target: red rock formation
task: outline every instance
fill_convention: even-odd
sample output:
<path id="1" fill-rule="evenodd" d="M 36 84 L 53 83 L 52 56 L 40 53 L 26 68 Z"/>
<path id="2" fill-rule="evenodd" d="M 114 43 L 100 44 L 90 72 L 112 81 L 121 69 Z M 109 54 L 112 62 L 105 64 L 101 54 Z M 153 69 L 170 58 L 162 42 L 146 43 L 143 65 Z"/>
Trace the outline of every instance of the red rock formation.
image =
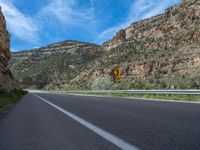
<path id="1" fill-rule="evenodd" d="M 1 11 L 1 7 L 0 10 L 0 92 L 3 91 L 12 91 L 10 90 L 18 89 L 19 87 L 18 83 L 13 77 L 10 70 L 9 70 L 7 66 L 8 66 L 8 62 L 11 56 L 9 49 L 10 49 L 10 35 L 6 28 L 6 23 L 5 18 Z"/>

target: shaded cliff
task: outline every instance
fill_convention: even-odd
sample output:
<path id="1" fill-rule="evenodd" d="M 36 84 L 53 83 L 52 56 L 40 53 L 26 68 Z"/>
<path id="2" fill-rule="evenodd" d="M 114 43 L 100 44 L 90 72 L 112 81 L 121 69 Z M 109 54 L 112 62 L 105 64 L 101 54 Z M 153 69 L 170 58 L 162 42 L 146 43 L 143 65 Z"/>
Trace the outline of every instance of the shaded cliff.
<path id="1" fill-rule="evenodd" d="M 4 16 L 1 11 L 1 7 L 0 9 L 0 92 L 3 91 L 9 91 L 20 88 L 19 87 L 18 82 L 14 79 L 11 72 L 8 67 L 8 62 L 11 56 L 10 51 L 10 35 L 7 30 L 6 27 L 6 22 Z"/>

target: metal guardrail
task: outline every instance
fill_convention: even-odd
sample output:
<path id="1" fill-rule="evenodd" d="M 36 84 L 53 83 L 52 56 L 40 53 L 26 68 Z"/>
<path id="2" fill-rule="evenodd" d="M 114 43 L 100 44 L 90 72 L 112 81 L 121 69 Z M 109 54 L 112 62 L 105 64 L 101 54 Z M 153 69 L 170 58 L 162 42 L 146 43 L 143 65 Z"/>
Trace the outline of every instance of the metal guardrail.
<path id="1" fill-rule="evenodd" d="M 200 90 L 78 90 L 62 91 L 51 91 L 37 90 L 25 89 L 28 91 L 32 93 L 116 93 L 133 94 L 167 94 L 184 95 L 200 95 Z"/>
<path id="2" fill-rule="evenodd" d="M 79 93 L 117 93 L 132 94 L 168 94 L 183 95 L 200 95 L 200 90 L 97 90 L 87 91 L 83 91 L 79 90 L 81 91 L 66 91 L 64 92 Z"/>

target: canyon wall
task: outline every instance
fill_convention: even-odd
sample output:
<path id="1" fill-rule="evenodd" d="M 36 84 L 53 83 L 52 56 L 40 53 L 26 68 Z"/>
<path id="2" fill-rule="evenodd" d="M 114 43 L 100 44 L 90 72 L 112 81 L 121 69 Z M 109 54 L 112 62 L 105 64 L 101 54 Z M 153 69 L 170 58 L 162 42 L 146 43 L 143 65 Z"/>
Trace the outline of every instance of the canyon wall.
<path id="1" fill-rule="evenodd" d="M 14 78 L 12 75 L 12 74 L 8 67 L 8 62 L 11 57 L 10 48 L 10 35 L 6 28 L 6 23 L 5 18 L 2 12 L 0 7 L 0 92 L 5 91 L 9 91 L 20 88 L 18 83 Z"/>

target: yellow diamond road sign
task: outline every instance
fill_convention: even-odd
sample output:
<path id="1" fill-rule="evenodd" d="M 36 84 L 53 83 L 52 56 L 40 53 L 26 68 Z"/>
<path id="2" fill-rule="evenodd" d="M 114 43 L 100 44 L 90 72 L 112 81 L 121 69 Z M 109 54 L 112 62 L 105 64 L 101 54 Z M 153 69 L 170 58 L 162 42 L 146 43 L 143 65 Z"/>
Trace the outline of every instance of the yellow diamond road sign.
<path id="1" fill-rule="evenodd" d="M 120 80 L 121 82 L 122 70 L 118 68 L 117 68 L 113 70 L 113 73 L 115 81 L 119 82 Z"/>

